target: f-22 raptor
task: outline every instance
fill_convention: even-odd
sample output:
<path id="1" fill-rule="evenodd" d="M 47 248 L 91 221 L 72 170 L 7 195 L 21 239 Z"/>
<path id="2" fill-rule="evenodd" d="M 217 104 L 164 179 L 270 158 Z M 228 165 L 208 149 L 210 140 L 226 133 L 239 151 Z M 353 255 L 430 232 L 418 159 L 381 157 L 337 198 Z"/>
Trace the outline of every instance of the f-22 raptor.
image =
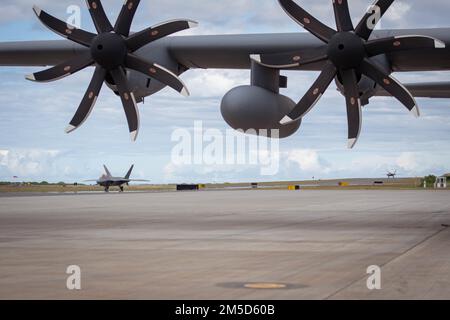
<path id="1" fill-rule="evenodd" d="M 105 192 L 109 192 L 110 187 L 115 186 L 119 187 L 120 191 L 120 192 L 124 192 L 124 185 L 128 185 L 131 182 L 148 182 L 148 180 L 130 179 L 131 174 L 134 167 L 134 165 L 133 164 L 127 173 L 124 177 L 113 177 L 110 172 L 108 168 L 104 165 L 105 174 L 102 175 L 99 179 L 95 180 L 86 180 L 86 182 L 92 181 L 98 183 L 96 184 L 104 187 Z"/>

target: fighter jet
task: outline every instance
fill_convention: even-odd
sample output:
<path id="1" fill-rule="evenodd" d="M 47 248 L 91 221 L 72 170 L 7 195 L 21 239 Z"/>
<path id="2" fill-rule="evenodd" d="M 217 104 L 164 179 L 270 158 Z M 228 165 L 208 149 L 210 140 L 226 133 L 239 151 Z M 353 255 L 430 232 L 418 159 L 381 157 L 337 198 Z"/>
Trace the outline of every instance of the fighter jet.
<path id="1" fill-rule="evenodd" d="M 396 170 L 393 172 L 388 171 L 387 175 L 388 179 L 393 178 L 391 179 L 395 179 L 396 175 L 397 177 L 397 172 Z"/>
<path id="2" fill-rule="evenodd" d="M 102 175 L 99 179 L 93 180 L 86 180 L 86 182 L 96 182 L 96 184 L 104 187 L 105 192 L 109 192 L 109 188 L 113 186 L 117 186 L 120 188 L 120 192 L 124 192 L 124 185 L 128 185 L 131 182 L 148 182 L 148 180 L 130 179 L 131 174 L 134 167 L 134 165 L 131 166 L 131 167 L 125 176 L 126 177 L 113 177 L 110 172 L 108 168 L 104 165 L 105 174 Z"/>

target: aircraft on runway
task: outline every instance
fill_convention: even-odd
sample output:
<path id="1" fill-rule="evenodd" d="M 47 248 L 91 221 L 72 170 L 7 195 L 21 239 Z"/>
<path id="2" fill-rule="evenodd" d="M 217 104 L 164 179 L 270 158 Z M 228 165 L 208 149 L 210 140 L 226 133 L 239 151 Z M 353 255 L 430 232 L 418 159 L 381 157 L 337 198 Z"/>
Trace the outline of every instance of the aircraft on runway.
<path id="1" fill-rule="evenodd" d="M 388 171 L 387 175 L 388 179 L 393 178 L 391 179 L 395 179 L 395 178 L 397 175 L 397 171 L 392 172 Z"/>
<path id="2" fill-rule="evenodd" d="M 86 180 L 86 182 L 96 182 L 98 186 L 99 185 L 104 187 L 105 191 L 105 192 L 109 192 L 109 188 L 113 186 L 118 186 L 120 190 L 120 192 L 124 192 L 124 185 L 128 185 L 131 182 L 148 182 L 148 180 L 132 179 L 130 179 L 131 174 L 134 167 L 134 165 L 131 166 L 131 167 L 125 176 L 126 177 L 113 177 L 105 164 L 104 166 L 105 174 L 100 177 L 99 179 L 95 180 Z"/>
<path id="3" fill-rule="evenodd" d="M 166 37 L 176 32 L 197 26 L 193 20 L 172 20 L 135 33 L 129 31 L 140 0 L 126 0 L 114 27 L 106 15 L 100 0 L 85 0 L 98 34 L 78 29 L 59 20 L 39 8 L 33 7 L 38 19 L 51 30 L 70 41 L 35 41 L 0 43 L 0 66 L 55 66 L 49 69 L 26 76 L 30 80 L 40 82 L 54 81 L 89 67 L 96 67 L 92 79 L 77 111 L 66 130 L 67 134 L 80 127 L 90 114 L 104 82 L 121 98 L 132 140 L 136 140 L 139 130 L 140 122 L 137 104 L 167 86 L 186 96 L 190 93 L 179 76 L 191 68 L 251 69 L 251 83 L 233 89 L 226 94 L 221 103 L 221 110 L 224 120 L 234 129 L 250 130 L 280 129 L 279 138 L 291 136 L 299 130 L 303 118 L 316 104 L 334 80 L 341 94 L 345 97 L 348 117 L 348 147 L 353 149 L 360 135 L 362 124 L 362 108 L 374 96 L 392 95 L 417 118 L 421 113 L 414 97 L 450 98 L 450 82 L 403 85 L 392 76 L 393 72 L 450 70 L 450 50 L 446 47 L 450 40 L 450 28 L 395 30 L 374 30 L 376 25 L 395 0 L 378 0 L 369 8 L 358 25 L 354 26 L 351 19 L 347 0 L 332 0 L 337 28 L 333 29 L 319 21 L 292 0 L 278 0 L 286 14 L 311 34 L 251 34 Z M 280 70 L 321 71 L 320 75 L 298 104 L 280 93 L 280 88 L 286 88 L 288 78 L 280 75 Z M 177 114 L 169 114 L 174 119 Z"/>

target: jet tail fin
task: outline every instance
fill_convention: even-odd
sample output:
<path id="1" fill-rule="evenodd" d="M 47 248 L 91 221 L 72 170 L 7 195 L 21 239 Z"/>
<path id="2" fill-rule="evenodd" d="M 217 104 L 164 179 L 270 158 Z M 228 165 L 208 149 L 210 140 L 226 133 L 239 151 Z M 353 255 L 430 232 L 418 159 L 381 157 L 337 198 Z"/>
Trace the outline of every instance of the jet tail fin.
<path id="1" fill-rule="evenodd" d="M 112 177 L 111 173 L 110 172 L 106 166 L 107 165 L 104 165 L 104 169 L 106 174 L 108 177 Z"/>
<path id="2" fill-rule="evenodd" d="M 125 179 L 129 179 L 131 175 L 132 171 L 134 167 L 134 165 L 132 165 L 125 177 Z"/>

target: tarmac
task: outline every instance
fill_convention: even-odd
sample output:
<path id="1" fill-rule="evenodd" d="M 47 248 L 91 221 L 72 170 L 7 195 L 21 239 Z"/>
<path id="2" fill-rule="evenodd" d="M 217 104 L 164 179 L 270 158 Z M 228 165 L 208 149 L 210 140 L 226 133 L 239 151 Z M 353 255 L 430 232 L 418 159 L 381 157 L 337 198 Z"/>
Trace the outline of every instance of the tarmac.
<path id="1" fill-rule="evenodd" d="M 0 299 L 276 299 L 450 299 L 450 193 L 446 191 L 351 191 L 292 191 L 251 190 L 233 191 L 58 195 L 40 196 L 1 196 L 0 201 Z M 81 290 L 68 290 L 66 269 L 72 264 L 81 268 Z M 380 268 L 381 289 L 368 290 L 368 267 L 374 265 Z"/>

